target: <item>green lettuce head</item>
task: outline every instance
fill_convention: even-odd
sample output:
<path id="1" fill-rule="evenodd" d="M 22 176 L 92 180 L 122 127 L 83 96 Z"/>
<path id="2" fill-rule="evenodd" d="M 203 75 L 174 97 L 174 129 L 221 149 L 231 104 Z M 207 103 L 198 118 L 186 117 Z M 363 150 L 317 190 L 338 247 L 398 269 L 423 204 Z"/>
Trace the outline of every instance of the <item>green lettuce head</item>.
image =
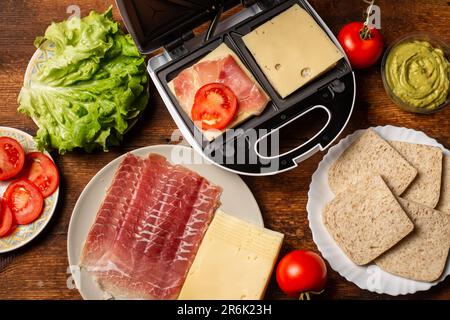
<path id="1" fill-rule="evenodd" d="M 148 104 L 148 81 L 145 64 L 130 36 L 123 33 L 112 17 L 112 7 L 102 14 L 93 11 L 87 17 L 80 19 L 75 17 L 59 23 L 52 23 L 47 29 L 44 37 L 38 37 L 34 43 L 38 47 L 45 43 L 50 47 L 50 58 L 38 66 L 37 71 L 32 74 L 29 82 L 24 85 L 19 95 L 19 111 L 31 117 L 37 122 L 39 129 L 35 138 L 40 149 L 57 149 L 61 154 L 79 147 L 89 152 L 100 147 L 107 152 L 109 146 L 118 144 L 128 127 L 130 120 L 137 117 Z"/>

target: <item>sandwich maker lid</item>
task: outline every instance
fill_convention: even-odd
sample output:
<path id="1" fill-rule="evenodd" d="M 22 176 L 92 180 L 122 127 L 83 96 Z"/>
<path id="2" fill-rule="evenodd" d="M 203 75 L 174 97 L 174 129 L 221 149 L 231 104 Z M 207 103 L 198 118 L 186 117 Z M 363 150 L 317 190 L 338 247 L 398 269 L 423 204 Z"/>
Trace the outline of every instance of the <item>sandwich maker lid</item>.
<path id="1" fill-rule="evenodd" d="M 215 18 L 220 9 L 226 10 L 241 3 L 249 5 L 257 1 L 241 0 L 145 0 L 115 0 L 118 6 L 124 22 L 127 28 L 134 40 L 140 52 L 144 54 L 150 53 L 164 46 L 170 45 L 172 43 L 189 39 L 192 35 L 192 30 L 204 23 Z"/>

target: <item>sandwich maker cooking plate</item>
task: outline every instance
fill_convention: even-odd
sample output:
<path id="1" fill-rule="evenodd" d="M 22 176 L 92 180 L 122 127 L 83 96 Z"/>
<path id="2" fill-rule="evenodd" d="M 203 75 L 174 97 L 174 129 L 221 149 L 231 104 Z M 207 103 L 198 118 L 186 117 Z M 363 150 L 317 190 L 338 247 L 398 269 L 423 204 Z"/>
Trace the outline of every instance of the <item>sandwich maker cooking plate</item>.
<path id="1" fill-rule="evenodd" d="M 230 171 L 246 175 L 269 175 L 295 168 L 298 164 L 318 151 L 328 148 L 344 129 L 352 114 L 356 93 L 354 73 L 346 56 L 337 40 L 320 17 L 306 0 L 151 0 L 116 0 L 123 20 L 141 53 L 150 54 L 162 48 L 161 52 L 151 58 L 148 63 L 148 71 L 167 108 L 187 142 L 197 151 L 213 163 Z M 261 115 L 252 117 L 232 130 L 228 130 L 214 141 L 208 141 L 183 110 L 167 85 L 184 69 L 192 65 L 223 43 L 226 43 L 237 55 L 250 71 L 271 99 Z M 278 94 L 264 75 L 243 42 L 242 37 L 260 25 L 297 3 L 310 14 L 345 56 L 333 68 L 283 99 Z M 328 117 L 325 125 L 311 139 L 299 146 L 284 153 L 279 153 L 279 130 L 314 110 L 326 111 Z M 241 3 L 245 8 L 227 19 L 219 22 L 220 15 L 225 11 Z M 204 34 L 195 36 L 193 30 L 207 21 L 211 21 L 208 29 Z"/>

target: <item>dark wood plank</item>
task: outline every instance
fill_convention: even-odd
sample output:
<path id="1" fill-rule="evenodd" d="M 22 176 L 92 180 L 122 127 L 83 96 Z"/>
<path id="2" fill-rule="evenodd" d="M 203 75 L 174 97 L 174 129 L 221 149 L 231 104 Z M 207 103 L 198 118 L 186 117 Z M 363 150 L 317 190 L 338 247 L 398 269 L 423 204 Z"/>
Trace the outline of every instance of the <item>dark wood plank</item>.
<path id="1" fill-rule="evenodd" d="M 152 84 L 151 87 L 151 101 L 141 120 L 126 136 L 122 147 L 114 149 L 108 153 L 98 152 L 89 155 L 79 152 L 55 156 L 62 175 L 60 204 L 53 220 L 43 233 L 32 243 L 12 254 L 2 255 L 0 265 L 0 299 L 80 299 L 78 292 L 67 288 L 68 268 L 66 249 L 67 231 L 72 210 L 81 191 L 98 170 L 124 152 L 143 146 L 169 143 L 171 134 L 176 127 Z M 36 36 L 41 35 L 52 21 L 57 21 L 67 18 L 66 8 L 74 1 L 62 0 L 19 1 L 3 0 L 0 18 L 0 107 L 0 125 L 15 127 L 34 134 L 37 128 L 30 119 L 17 113 L 17 98 L 28 61 L 34 51 L 33 42 Z M 317 250 L 309 230 L 306 210 L 307 194 L 312 175 L 323 156 L 320 152 L 304 162 L 296 169 L 270 178 L 258 177 L 242 177 L 253 192 L 263 212 L 266 226 L 284 233 L 286 238 L 282 253 L 298 248 Z M 389 124 L 421 130 L 450 148 L 450 108 L 436 114 L 424 116 L 407 113 L 400 110 L 390 101 L 383 88 L 379 65 L 357 73 L 357 100 L 353 117 L 343 135 L 364 127 Z M 385 1 L 377 1 L 382 11 L 382 31 L 387 44 L 407 32 L 423 31 L 432 33 L 450 43 L 449 25 L 450 13 L 448 2 L 443 0 L 423 1 Z M 335 33 L 344 24 L 361 18 L 364 6 L 362 0 L 310 0 L 312 4 Z M 392 297 L 362 291 L 331 270 L 326 292 L 320 298 L 388 299 Z M 426 292 L 407 297 L 430 299 L 450 299 L 450 290 L 447 280 Z M 77 0 L 83 16 L 93 9 L 100 11 L 105 9 L 114 1 L 102 0 Z M 305 140 L 311 132 L 298 128 L 298 134 L 283 141 L 286 147 L 292 147 Z M 279 290 L 272 278 L 266 298 L 287 298 Z M 120 18 L 115 7 L 114 16 Z"/>

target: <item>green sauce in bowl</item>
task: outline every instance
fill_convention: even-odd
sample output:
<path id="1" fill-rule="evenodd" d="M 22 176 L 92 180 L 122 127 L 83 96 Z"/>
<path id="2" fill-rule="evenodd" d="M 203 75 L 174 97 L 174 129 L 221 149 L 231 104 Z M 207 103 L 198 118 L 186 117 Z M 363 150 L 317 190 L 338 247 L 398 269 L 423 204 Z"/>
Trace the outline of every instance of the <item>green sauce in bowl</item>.
<path id="1" fill-rule="evenodd" d="M 450 92 L 450 63 L 447 59 L 444 52 L 441 48 L 434 46 L 428 41 L 411 39 L 397 43 L 388 51 L 384 66 L 384 74 L 385 86 L 395 101 L 410 111 L 426 113 L 434 111 L 438 109 L 446 103 Z"/>

